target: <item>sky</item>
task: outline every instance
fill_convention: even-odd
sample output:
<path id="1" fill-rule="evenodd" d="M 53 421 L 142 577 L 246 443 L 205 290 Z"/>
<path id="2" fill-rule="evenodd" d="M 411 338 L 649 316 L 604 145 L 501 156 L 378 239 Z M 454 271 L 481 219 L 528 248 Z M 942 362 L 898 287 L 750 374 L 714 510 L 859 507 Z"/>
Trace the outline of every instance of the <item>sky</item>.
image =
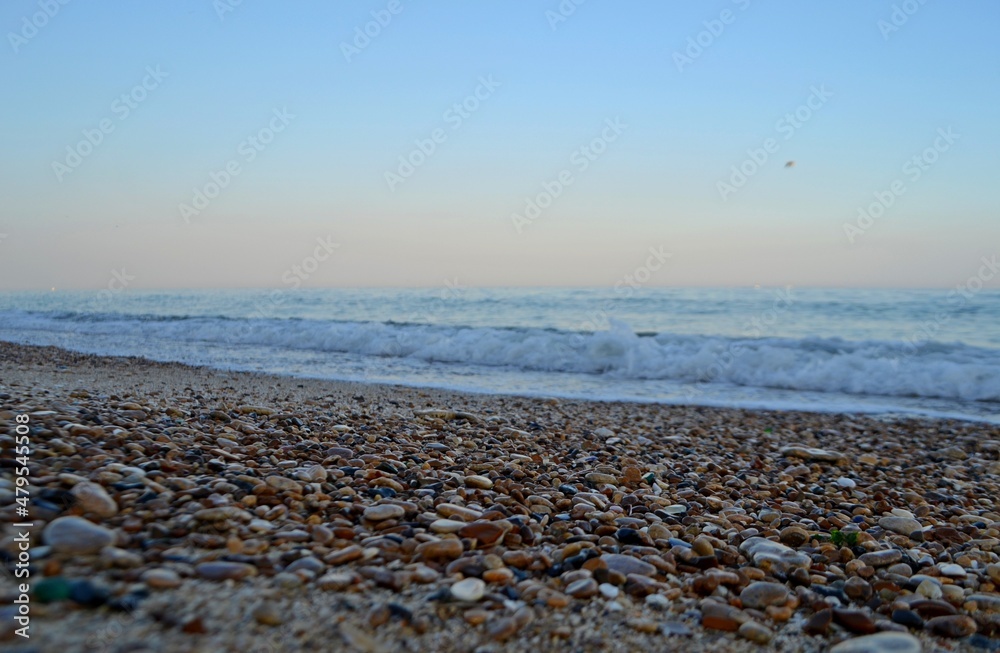
<path id="1" fill-rule="evenodd" d="M 594 0 L 522 2 L 179 0 L 168 2 L 10 0 L 0 5 L 0 88 L 0 290 L 101 289 L 118 280 L 131 288 L 285 287 L 292 269 L 298 286 L 610 286 L 655 260 L 651 286 L 806 286 L 951 287 L 974 275 L 1000 248 L 997 191 L 1000 88 L 1000 4 L 990 1 L 823 3 L 741 0 L 680 3 Z"/>

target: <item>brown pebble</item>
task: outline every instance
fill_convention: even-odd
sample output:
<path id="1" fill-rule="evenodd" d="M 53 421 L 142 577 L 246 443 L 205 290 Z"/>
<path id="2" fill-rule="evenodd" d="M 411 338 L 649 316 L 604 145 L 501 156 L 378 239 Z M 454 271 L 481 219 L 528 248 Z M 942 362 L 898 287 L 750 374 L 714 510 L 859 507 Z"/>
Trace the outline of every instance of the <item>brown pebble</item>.
<path id="1" fill-rule="evenodd" d="M 810 635 L 821 635 L 826 634 L 832 621 L 833 615 L 832 609 L 823 609 L 812 615 L 807 621 L 803 627 L 803 632 Z"/>
<path id="2" fill-rule="evenodd" d="M 926 629 L 934 634 L 945 637 L 952 638 L 959 638 L 966 637 L 975 633 L 977 629 L 976 622 L 970 617 L 963 615 L 949 615 L 943 616 L 935 617 L 927 621 L 925 625 Z"/>
<path id="3" fill-rule="evenodd" d="M 840 625 L 855 633 L 864 634 L 870 634 L 876 632 L 877 628 L 869 614 L 862 610 L 846 609 L 838 609 L 833 610 L 834 620 Z"/>

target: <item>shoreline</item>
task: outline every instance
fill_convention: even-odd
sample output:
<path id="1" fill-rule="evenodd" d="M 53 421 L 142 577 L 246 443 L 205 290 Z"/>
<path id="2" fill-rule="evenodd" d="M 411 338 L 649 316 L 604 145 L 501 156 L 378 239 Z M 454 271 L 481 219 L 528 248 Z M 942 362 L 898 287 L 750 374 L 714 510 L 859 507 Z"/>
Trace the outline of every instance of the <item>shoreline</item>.
<path id="1" fill-rule="evenodd" d="M 74 551 L 72 542 L 31 532 L 38 555 L 32 583 L 46 576 L 89 582 L 102 598 L 93 608 L 74 601 L 32 602 L 32 640 L 11 639 L 7 630 L 12 579 L 3 579 L 2 637 L 24 646 L 83 651 L 82 640 L 119 650 L 218 650 L 414 650 L 463 651 L 568 650 L 818 650 L 873 630 L 908 630 L 894 616 L 927 625 L 908 631 L 929 649 L 940 636 L 954 650 L 975 650 L 968 636 L 997 638 L 1000 600 L 1000 425 L 915 415 L 808 412 L 527 397 L 313 379 L 102 356 L 3 342 L 0 346 L 0 432 L 12 433 L 14 413 L 33 413 L 32 493 L 48 497 L 32 516 L 36 524 L 80 516 L 96 526 L 95 538 L 111 537 L 97 551 Z M 853 547 L 830 542 L 835 530 L 861 530 Z M 107 607 L 132 596 L 135 605 L 123 612 Z M 12 497 L 4 497 L 0 510 L 9 520 Z"/>
<path id="2" fill-rule="evenodd" d="M 85 357 L 129 361 L 158 366 L 176 366 L 181 369 L 206 370 L 223 374 L 248 375 L 331 385 L 337 387 L 372 387 L 405 392 L 415 391 L 461 396 L 495 397 L 532 400 L 554 400 L 587 404 L 656 405 L 683 408 L 703 408 L 713 410 L 788 413 L 816 415 L 862 416 L 873 419 L 893 421 L 904 420 L 954 421 L 996 426 L 1000 426 L 1000 414 L 961 413 L 939 409 L 918 409 L 887 406 L 866 407 L 859 405 L 854 409 L 842 403 L 804 407 L 800 401 L 788 400 L 761 400 L 743 405 L 730 405 L 721 401 L 697 403 L 638 397 L 589 397 L 563 393 L 528 392 L 518 393 L 468 387 L 453 387 L 445 385 L 424 385 L 378 381 L 326 378 L 267 371 L 232 369 L 204 364 L 195 364 L 169 360 L 157 360 L 143 356 L 113 355 L 74 350 L 52 345 L 26 344 L 0 339 L 0 345 L 9 345 L 15 348 L 48 349 Z"/>

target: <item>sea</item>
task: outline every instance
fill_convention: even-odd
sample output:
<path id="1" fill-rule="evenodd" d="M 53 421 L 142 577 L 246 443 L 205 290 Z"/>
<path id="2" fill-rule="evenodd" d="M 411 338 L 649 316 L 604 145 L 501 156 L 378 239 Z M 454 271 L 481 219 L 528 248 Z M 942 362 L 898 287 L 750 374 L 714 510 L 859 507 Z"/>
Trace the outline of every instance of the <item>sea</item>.
<path id="1" fill-rule="evenodd" d="M 58 347 L 95 354 L 141 356 L 149 359 L 296 376 L 516 395 L 835 412 L 920 415 L 1000 423 L 1000 290 L 973 289 L 676 288 L 471 288 L 452 283 L 434 289 L 295 289 L 144 291 L 65 291 L 0 293 L 0 340 Z"/>

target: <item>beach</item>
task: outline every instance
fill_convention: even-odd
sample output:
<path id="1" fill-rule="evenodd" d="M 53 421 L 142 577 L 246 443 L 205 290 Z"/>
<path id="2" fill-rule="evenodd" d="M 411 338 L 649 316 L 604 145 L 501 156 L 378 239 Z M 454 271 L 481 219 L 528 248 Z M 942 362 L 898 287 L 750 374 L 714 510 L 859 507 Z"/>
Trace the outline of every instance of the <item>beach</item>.
<path id="1" fill-rule="evenodd" d="M 17 559 L 14 480 L 16 416 L 30 418 L 31 569 L 30 640 L 14 634 L 19 581 L 7 575 L 0 586 L 3 645 L 38 651 L 542 651 L 765 650 L 908 651 L 997 649 L 1000 613 L 1000 426 L 975 421 L 532 398 L 308 379 L 75 353 L 55 348 L 0 343 L 0 430 L 5 474 L 0 496 L 8 560 Z M 871 636 L 869 649 L 839 643 Z"/>

